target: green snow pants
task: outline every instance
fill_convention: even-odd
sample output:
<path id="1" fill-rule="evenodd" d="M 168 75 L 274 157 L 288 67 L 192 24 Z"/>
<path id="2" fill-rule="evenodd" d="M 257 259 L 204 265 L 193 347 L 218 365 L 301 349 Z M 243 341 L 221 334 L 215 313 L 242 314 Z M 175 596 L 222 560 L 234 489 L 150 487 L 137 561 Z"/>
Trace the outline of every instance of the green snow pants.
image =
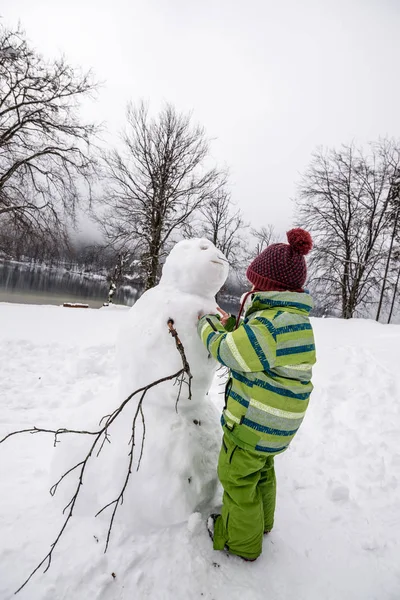
<path id="1" fill-rule="evenodd" d="M 223 441 L 218 464 L 218 476 L 224 489 L 222 512 L 215 522 L 214 533 L 214 550 L 223 550 L 226 546 L 230 553 L 249 559 L 256 559 L 262 553 L 262 543 L 264 531 L 269 531 L 273 528 L 276 497 L 276 483 L 273 456 L 263 456 L 258 453 L 245 450 L 237 446 L 224 435 Z"/>

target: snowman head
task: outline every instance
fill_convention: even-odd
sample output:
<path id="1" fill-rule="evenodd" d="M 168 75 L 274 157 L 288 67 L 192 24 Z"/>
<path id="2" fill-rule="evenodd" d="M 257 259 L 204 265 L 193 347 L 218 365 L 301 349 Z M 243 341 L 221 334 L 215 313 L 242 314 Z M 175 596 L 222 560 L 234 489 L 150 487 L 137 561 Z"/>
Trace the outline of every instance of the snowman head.
<path id="1" fill-rule="evenodd" d="M 178 242 L 171 251 L 164 265 L 160 285 L 169 285 L 178 291 L 208 297 L 214 297 L 226 281 L 229 270 L 228 262 L 224 255 L 207 239 L 194 238 Z"/>

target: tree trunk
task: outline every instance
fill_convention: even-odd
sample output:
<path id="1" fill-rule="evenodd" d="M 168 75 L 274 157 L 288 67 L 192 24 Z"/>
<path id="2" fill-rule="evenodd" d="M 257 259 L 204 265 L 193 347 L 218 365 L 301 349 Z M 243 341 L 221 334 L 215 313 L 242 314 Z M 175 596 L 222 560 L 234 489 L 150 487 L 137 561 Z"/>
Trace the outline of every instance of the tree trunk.
<path id="1" fill-rule="evenodd" d="M 386 289 L 387 278 L 389 270 L 391 259 L 393 247 L 397 231 L 399 214 L 400 211 L 398 206 L 397 208 L 393 228 L 391 238 L 389 250 L 385 270 L 382 286 L 378 308 L 376 317 L 376 321 L 379 321 L 379 319 L 382 307 L 385 289 Z M 400 207 L 400 201 L 399 204 Z"/>
<path id="2" fill-rule="evenodd" d="M 149 267 L 147 273 L 147 279 L 145 283 L 145 291 L 149 290 L 157 284 L 158 273 L 159 269 L 160 259 L 160 240 L 153 240 L 149 252 Z"/>
<path id="3" fill-rule="evenodd" d="M 352 315 L 348 316 L 349 305 L 348 286 L 348 280 L 349 276 L 348 272 L 349 268 L 348 265 L 348 261 L 346 260 L 344 268 L 344 271 L 342 279 L 342 318 L 346 319 L 351 318 Z"/>
<path id="4" fill-rule="evenodd" d="M 350 295 L 349 293 L 346 309 L 346 313 L 344 316 L 345 319 L 353 318 L 358 302 L 359 288 L 360 281 L 362 280 L 363 275 L 363 271 L 360 269 L 351 288 Z"/>
<path id="5" fill-rule="evenodd" d="M 157 282 L 158 269 L 159 265 L 159 258 L 158 254 L 152 254 L 151 258 L 150 259 L 150 269 L 148 277 L 146 282 L 145 291 L 155 286 Z"/>
<path id="6" fill-rule="evenodd" d="M 354 309 L 352 305 L 351 306 L 350 298 L 344 308 L 343 314 L 343 318 L 346 319 L 351 319 L 353 316 Z"/>
<path id="7" fill-rule="evenodd" d="M 388 324 L 390 324 L 393 311 L 396 297 L 399 284 L 400 280 L 400 269 L 399 269 L 395 286 L 393 294 L 393 296 L 390 311 L 388 319 Z"/>
<path id="8" fill-rule="evenodd" d="M 108 295 L 108 302 L 109 304 L 113 303 L 114 296 L 116 292 L 117 286 L 121 279 L 122 275 L 122 264 L 123 260 L 122 258 L 122 254 L 119 254 L 117 260 L 113 273 L 110 279 L 110 283 Z"/>

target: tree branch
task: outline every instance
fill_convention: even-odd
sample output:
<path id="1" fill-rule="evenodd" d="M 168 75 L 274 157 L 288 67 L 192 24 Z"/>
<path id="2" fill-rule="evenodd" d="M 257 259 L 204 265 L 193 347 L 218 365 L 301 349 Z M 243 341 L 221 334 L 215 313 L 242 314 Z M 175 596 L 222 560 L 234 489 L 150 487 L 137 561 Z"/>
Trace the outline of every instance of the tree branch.
<path id="1" fill-rule="evenodd" d="M 143 408 L 143 401 L 148 391 L 158 385 L 167 381 L 183 379 L 187 375 L 189 391 L 188 396 L 191 400 L 191 385 L 192 377 L 189 364 L 186 357 L 184 347 L 174 326 L 174 322 L 171 317 L 167 323 L 169 331 L 174 339 L 176 347 L 182 360 L 182 368 L 171 375 L 163 377 L 151 383 L 136 390 L 125 399 L 112 413 L 101 418 L 98 430 L 94 431 L 63 428 L 53 429 L 34 427 L 9 433 L 0 440 L 0 445 L 13 436 L 25 433 L 35 434 L 40 433 L 51 433 L 54 437 L 54 447 L 58 441 L 58 436 L 69 433 L 73 434 L 94 436 L 94 440 L 86 456 L 76 464 L 65 472 L 50 489 L 50 494 L 54 496 L 60 484 L 65 478 L 76 470 L 80 469 L 76 488 L 68 504 L 64 507 L 63 514 L 68 510 L 67 516 L 55 540 L 51 545 L 48 553 L 19 588 L 16 593 L 22 590 L 41 567 L 47 563 L 44 573 L 50 568 L 53 553 L 73 515 L 74 509 L 82 487 L 84 475 L 89 461 L 103 436 L 103 441 L 98 452 L 100 453 L 106 440 L 110 441 L 107 432 L 112 423 L 117 419 L 131 399 L 140 394 L 134 417 L 132 421 L 132 432 L 130 442 L 129 462 L 125 479 L 117 498 L 106 505 L 95 515 L 97 516 L 108 508 L 113 506 L 106 539 L 105 552 L 107 551 L 118 506 L 123 503 L 123 498 L 131 476 L 136 440 L 135 436 L 137 419 L 140 414 L 143 426 L 141 447 L 137 469 L 139 470 L 143 455 L 146 429 Z M 175 406 L 176 410 L 180 395 L 179 390 L 178 399 Z"/>

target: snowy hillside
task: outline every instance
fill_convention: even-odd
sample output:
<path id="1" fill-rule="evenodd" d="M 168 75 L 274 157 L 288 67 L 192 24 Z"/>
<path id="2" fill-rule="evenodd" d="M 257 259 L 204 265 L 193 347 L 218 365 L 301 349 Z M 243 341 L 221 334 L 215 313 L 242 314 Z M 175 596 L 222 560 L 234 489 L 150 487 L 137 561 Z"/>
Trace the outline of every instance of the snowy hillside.
<path id="1" fill-rule="evenodd" d="M 204 523 L 206 515 L 194 514 L 188 522 L 144 535 L 133 535 L 122 511 L 117 519 L 107 555 L 103 553 L 108 519 L 94 518 L 88 501 L 78 509 L 55 553 L 50 570 L 44 575 L 39 571 L 18 596 L 22 600 L 262 600 L 399 600 L 400 594 L 400 376 L 399 368 L 400 326 L 383 326 L 371 321 L 314 320 L 318 359 L 314 377 L 315 389 L 304 424 L 288 452 L 276 459 L 278 498 L 275 530 L 265 539 L 262 557 L 253 564 L 213 551 Z M 126 309 L 77 310 L 54 307 L 0 304 L 0 438 L 10 431 L 35 425 L 83 427 L 115 405 L 117 374 L 115 359 L 115 337 L 126 315 Z M 60 488 L 60 497 L 50 498 L 49 487 L 59 476 L 52 436 L 27 434 L 7 440 L 0 448 L 0 600 L 8 600 L 48 551 L 63 522 L 61 511 L 66 492 Z M 213 402 L 220 403 L 218 379 L 214 381 Z M 60 441 L 66 451 L 77 442 L 71 437 Z"/>

